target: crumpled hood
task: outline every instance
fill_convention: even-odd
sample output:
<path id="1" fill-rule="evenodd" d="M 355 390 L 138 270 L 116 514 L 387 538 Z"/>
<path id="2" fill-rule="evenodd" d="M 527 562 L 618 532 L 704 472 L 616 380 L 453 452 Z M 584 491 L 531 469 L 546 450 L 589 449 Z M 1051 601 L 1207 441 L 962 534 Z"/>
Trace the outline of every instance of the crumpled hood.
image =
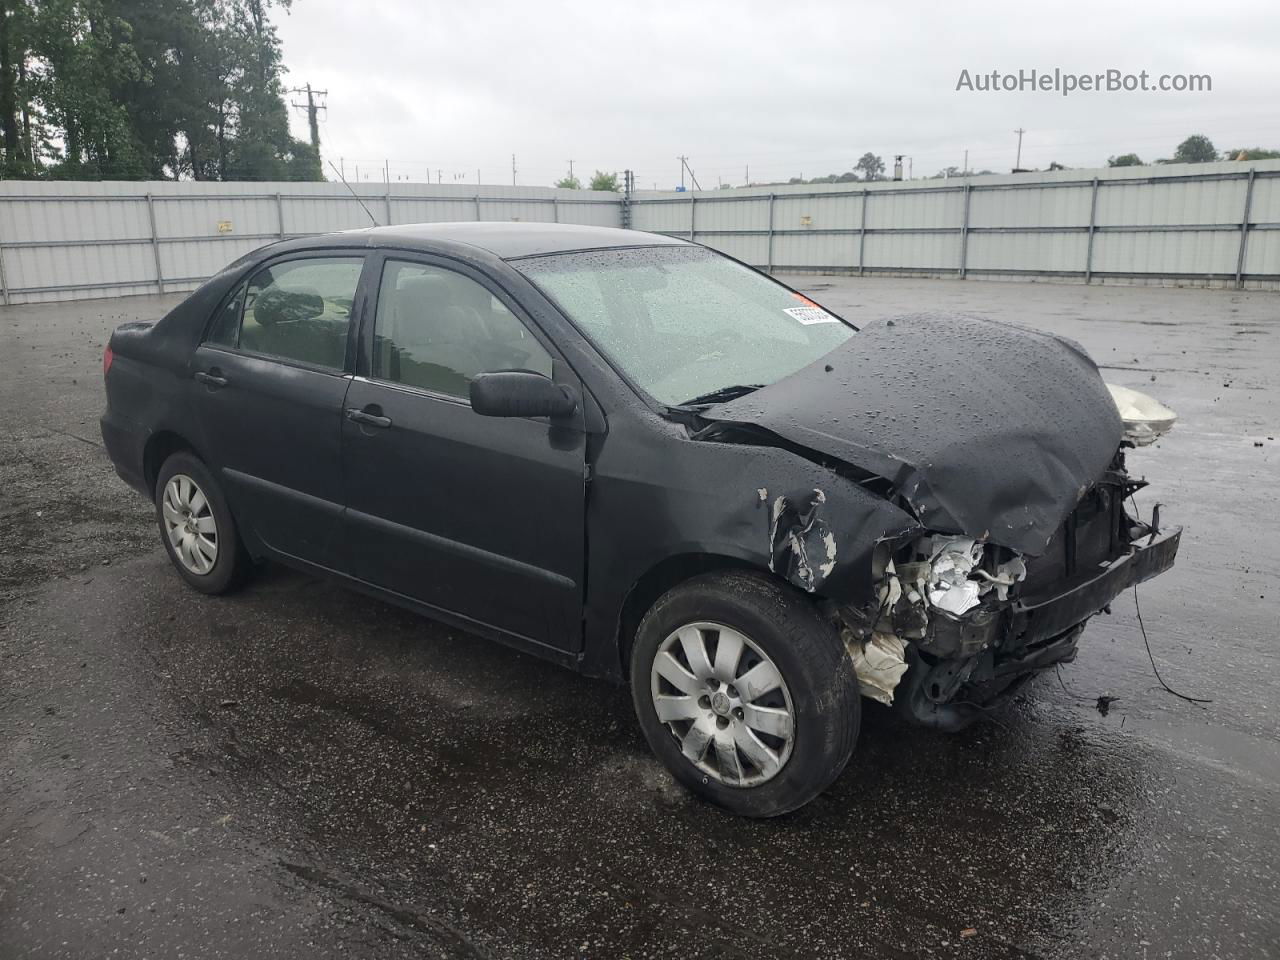
<path id="1" fill-rule="evenodd" d="M 1072 340 L 1008 324 L 966 316 L 923 314 L 870 324 L 822 359 L 773 384 L 741 398 L 708 408 L 702 415 L 707 421 L 751 425 L 890 481 L 928 529 L 989 540 L 1034 557 L 1043 553 L 1055 531 L 1112 460 L 1123 435 L 1118 411 L 1091 358 Z"/>

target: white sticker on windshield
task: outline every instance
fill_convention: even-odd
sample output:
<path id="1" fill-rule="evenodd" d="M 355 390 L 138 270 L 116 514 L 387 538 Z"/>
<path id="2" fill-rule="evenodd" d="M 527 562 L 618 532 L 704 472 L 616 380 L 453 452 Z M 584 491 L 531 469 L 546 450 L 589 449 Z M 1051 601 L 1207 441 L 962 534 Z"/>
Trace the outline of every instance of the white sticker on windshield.
<path id="1" fill-rule="evenodd" d="M 835 323 L 839 322 L 837 318 L 820 307 L 816 306 L 797 306 L 799 307 L 784 308 L 784 312 L 803 325 L 811 325 L 825 323 Z"/>

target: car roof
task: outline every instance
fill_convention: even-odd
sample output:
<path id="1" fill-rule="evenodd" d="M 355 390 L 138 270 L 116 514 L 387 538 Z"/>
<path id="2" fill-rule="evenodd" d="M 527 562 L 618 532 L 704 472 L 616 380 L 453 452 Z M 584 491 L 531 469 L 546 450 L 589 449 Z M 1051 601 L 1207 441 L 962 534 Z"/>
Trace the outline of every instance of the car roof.
<path id="1" fill-rule="evenodd" d="M 597 226 L 532 222 L 442 222 L 366 228 L 356 232 L 367 234 L 375 245 L 387 245 L 431 250 L 441 244 L 460 243 L 483 249 L 503 260 L 592 249 L 687 244 L 684 240 L 659 234 Z"/>

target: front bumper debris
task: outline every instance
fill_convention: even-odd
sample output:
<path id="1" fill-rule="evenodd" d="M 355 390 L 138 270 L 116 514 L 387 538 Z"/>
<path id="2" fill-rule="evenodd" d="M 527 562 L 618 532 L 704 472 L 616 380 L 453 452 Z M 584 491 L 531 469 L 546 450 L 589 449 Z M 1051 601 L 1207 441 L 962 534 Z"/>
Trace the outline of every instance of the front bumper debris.
<path id="1" fill-rule="evenodd" d="M 1062 634 L 1106 607 L 1114 597 L 1129 587 L 1154 577 L 1172 567 L 1179 546 L 1181 527 L 1147 537 L 1147 543 L 1133 543 L 1128 551 L 1109 561 L 1098 571 L 1088 571 L 1065 583 L 1060 583 L 1047 595 L 1020 598 L 1003 609 L 980 609 L 973 616 L 957 617 L 940 614 L 931 618 L 928 641 L 921 645 L 934 650 L 954 650 L 962 656 L 970 655 L 988 647 L 1014 648 L 1035 645 Z"/>
<path id="2" fill-rule="evenodd" d="M 1107 606 L 1114 597 L 1129 587 L 1152 578 L 1172 567 L 1180 544 L 1181 527 L 1174 527 L 1167 531 L 1150 535 L 1146 543 L 1131 544 L 1130 551 L 1109 562 L 1100 573 L 1056 596 L 1041 600 L 1023 598 L 1013 606 L 1011 632 L 1018 645 L 1033 644 L 1061 633 L 1072 626 L 1081 623 Z"/>
<path id="3" fill-rule="evenodd" d="M 864 695 L 884 703 L 900 705 L 915 721 L 944 728 L 962 727 L 965 708 L 984 708 L 1010 696 L 1027 676 L 1073 658 L 1084 623 L 1126 589 L 1172 567 L 1180 544 L 1181 528 L 1158 531 L 1132 520 L 1132 541 L 1118 547 L 1110 558 L 1079 565 L 1051 579 L 1042 578 L 1012 596 L 999 578 L 988 575 L 980 603 L 966 601 L 960 614 L 950 613 L 946 606 L 930 603 L 937 567 L 919 563 L 888 564 L 880 592 L 880 611 L 873 622 L 861 621 L 848 608 L 842 613 L 844 638 Z M 1011 568 L 1008 562 L 996 568 L 1002 575 Z M 936 555 L 945 557 L 949 540 Z M 974 549 L 975 562 L 982 555 Z"/>
<path id="4" fill-rule="evenodd" d="M 931 638 L 943 647 L 959 651 L 943 658 L 927 652 L 931 644 L 909 644 L 904 657 L 907 668 L 892 697 L 894 705 L 914 722 L 943 730 L 957 730 L 968 724 L 975 712 L 989 709 L 1011 698 L 1031 676 L 1054 665 L 1073 660 L 1086 622 L 1127 588 L 1163 573 L 1173 565 L 1180 542 L 1181 527 L 1149 535 L 1131 544 L 1124 553 L 1106 562 L 1102 570 L 1083 573 L 1039 596 L 1022 597 L 999 610 L 983 609 L 966 618 L 932 617 L 930 625 Z"/>

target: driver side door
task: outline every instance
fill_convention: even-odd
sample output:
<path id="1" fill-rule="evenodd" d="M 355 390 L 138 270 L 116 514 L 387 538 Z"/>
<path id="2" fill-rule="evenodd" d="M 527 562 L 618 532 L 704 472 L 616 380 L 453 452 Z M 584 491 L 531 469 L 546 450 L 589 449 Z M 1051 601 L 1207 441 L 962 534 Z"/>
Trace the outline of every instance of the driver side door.
<path id="1" fill-rule="evenodd" d="M 567 653 L 580 649 L 585 537 L 585 435 L 581 411 L 567 421 L 544 418 L 495 418 L 478 415 L 469 405 L 469 382 L 478 373 L 517 369 L 533 370 L 581 391 L 581 383 L 510 297 L 480 273 L 449 260 L 387 256 L 378 267 L 376 304 L 365 313 L 364 356 L 346 397 L 342 439 L 348 561 L 356 577 L 469 623 L 491 628 L 519 640 Z"/>

